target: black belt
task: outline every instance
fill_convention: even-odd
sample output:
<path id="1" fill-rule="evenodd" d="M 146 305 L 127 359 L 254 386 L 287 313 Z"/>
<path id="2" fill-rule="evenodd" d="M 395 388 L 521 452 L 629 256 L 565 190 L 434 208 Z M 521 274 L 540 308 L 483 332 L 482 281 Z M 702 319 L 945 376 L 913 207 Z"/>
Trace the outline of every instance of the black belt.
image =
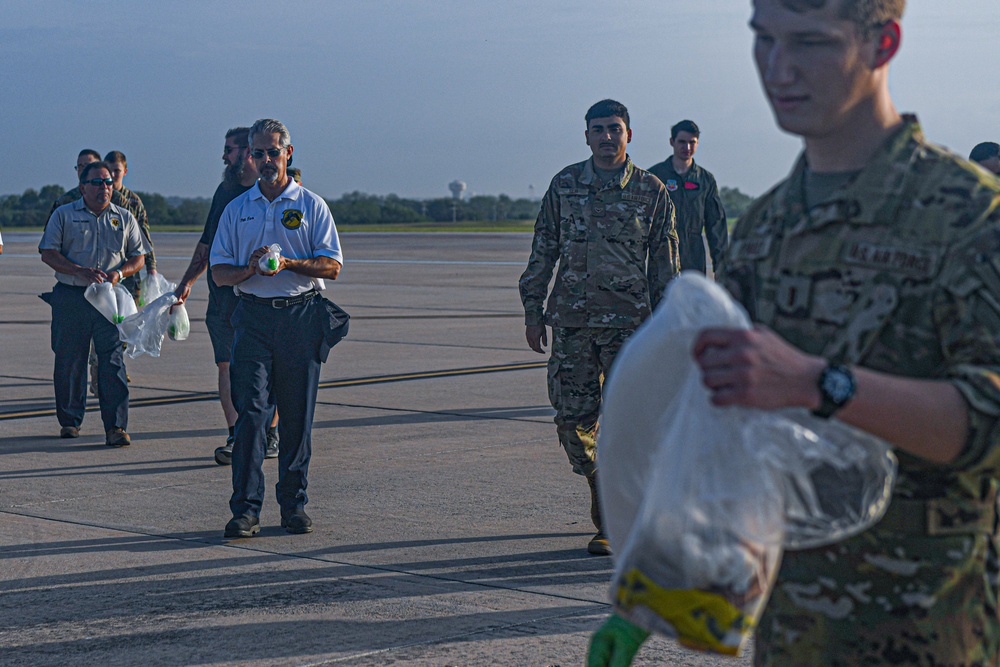
<path id="1" fill-rule="evenodd" d="M 240 293 L 240 298 L 246 300 L 256 303 L 266 305 L 276 309 L 281 309 L 307 302 L 320 294 L 317 290 L 312 290 L 297 296 L 293 297 L 263 298 L 249 293 Z"/>

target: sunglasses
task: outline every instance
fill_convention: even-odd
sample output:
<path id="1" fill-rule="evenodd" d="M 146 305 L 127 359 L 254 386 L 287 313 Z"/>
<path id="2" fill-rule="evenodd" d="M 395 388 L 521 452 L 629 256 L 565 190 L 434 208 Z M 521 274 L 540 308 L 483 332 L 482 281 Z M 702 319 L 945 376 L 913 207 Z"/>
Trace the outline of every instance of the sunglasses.
<path id="1" fill-rule="evenodd" d="M 88 184 L 94 186 L 111 186 L 114 184 L 114 180 L 111 178 L 93 178 L 85 181 L 81 181 L 81 185 L 84 184 Z"/>
<path id="2" fill-rule="evenodd" d="M 266 155 L 272 159 L 277 159 L 283 152 L 284 149 L 271 148 L 266 150 L 256 149 L 251 152 L 251 155 L 254 160 L 262 160 Z"/>

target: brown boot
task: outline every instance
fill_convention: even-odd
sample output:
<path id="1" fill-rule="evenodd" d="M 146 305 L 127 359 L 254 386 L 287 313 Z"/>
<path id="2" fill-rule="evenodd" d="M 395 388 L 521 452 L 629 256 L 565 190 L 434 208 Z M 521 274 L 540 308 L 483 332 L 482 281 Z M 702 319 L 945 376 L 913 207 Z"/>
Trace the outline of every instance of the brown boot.
<path id="1" fill-rule="evenodd" d="M 609 543 L 603 529 L 602 519 L 598 495 L 596 474 L 587 477 L 588 484 L 590 488 L 591 496 L 591 515 L 593 523 L 597 530 L 596 534 L 589 542 L 587 548 L 588 553 L 595 555 L 608 556 L 612 553 Z"/>

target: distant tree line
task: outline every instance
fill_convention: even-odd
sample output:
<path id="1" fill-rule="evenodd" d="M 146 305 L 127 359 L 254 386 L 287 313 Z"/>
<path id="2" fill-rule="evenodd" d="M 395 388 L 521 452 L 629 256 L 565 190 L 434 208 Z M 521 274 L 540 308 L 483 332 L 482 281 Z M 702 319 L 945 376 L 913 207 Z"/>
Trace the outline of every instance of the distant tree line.
<path id="1" fill-rule="evenodd" d="M 66 190 L 58 185 L 46 185 L 38 191 L 30 188 L 20 195 L 0 196 L 0 227 L 6 228 L 17 227 L 43 227 L 47 221 L 53 202 L 64 194 Z M 211 203 L 209 199 L 201 198 L 165 198 L 160 194 L 137 192 L 146 207 L 151 225 L 204 225 Z"/>
<path id="2" fill-rule="evenodd" d="M 720 197 L 722 201 L 727 217 L 732 218 L 740 217 L 748 208 L 755 198 L 741 192 L 736 188 L 731 188 L 723 186 L 719 188 Z"/>
<path id="3" fill-rule="evenodd" d="M 368 194 L 356 191 L 344 195 L 336 200 L 326 200 L 337 223 L 348 225 L 361 225 L 406 222 L 446 222 L 524 220 L 535 219 L 539 209 L 539 202 L 524 198 L 514 200 L 506 195 L 476 195 L 466 199 L 441 198 L 422 200 L 401 198 L 394 194 L 384 196 Z"/>
<path id="4" fill-rule="evenodd" d="M 539 201 L 525 198 L 513 199 L 505 195 L 476 195 L 460 200 L 445 197 L 432 199 L 405 199 L 394 194 L 376 195 L 354 191 L 334 200 L 327 200 L 336 221 L 343 225 L 371 225 L 416 222 L 479 222 L 513 220 L 532 220 L 538 215 Z M 53 202 L 66 191 L 60 185 L 46 185 L 39 190 L 29 189 L 20 195 L 0 196 L 0 228 L 44 226 Z M 154 193 L 137 192 L 146 207 L 151 226 L 203 226 L 210 207 L 210 199 L 169 197 Z M 735 188 L 721 187 L 720 194 L 728 216 L 739 217 L 754 199 Z"/>

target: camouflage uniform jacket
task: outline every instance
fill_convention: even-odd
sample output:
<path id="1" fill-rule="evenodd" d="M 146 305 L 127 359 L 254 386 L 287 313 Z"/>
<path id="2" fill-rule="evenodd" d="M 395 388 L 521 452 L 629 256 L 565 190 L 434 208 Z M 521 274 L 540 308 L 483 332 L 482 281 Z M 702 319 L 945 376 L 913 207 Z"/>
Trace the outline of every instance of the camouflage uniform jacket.
<path id="1" fill-rule="evenodd" d="M 803 202 L 805 162 L 801 157 L 789 178 L 756 202 L 739 222 L 717 278 L 747 307 L 753 321 L 768 325 L 795 346 L 828 359 L 899 376 L 951 381 L 965 399 L 969 410 L 968 440 L 958 459 L 947 465 L 934 464 L 899 451 L 899 476 L 886 518 L 863 534 L 824 548 L 786 553 L 772 597 L 758 630 L 757 664 L 889 665 L 952 665 L 997 664 L 1000 659 L 1000 617 L 997 610 L 998 568 L 996 498 L 1000 465 L 1000 184 L 962 159 L 925 142 L 915 118 L 909 115 L 870 164 L 848 183 L 807 212 Z"/>
<path id="2" fill-rule="evenodd" d="M 139 224 L 143 236 L 149 248 L 149 252 L 146 256 L 145 265 L 147 272 L 151 272 L 156 270 L 156 264 L 147 213 L 140 197 L 123 185 L 120 189 L 115 191 L 120 194 L 124 203 L 122 205 L 133 214 Z"/>
<path id="3" fill-rule="evenodd" d="M 703 230 L 707 240 L 712 259 L 713 267 L 718 267 L 728 244 L 728 232 L 727 219 L 714 176 L 694 162 L 685 174 L 678 174 L 674 168 L 672 158 L 651 167 L 649 171 L 663 182 L 677 211 L 677 228 L 680 241 L 680 265 L 682 270 L 697 270 L 703 273 L 707 272 L 706 256 L 702 239 Z"/>
<path id="4" fill-rule="evenodd" d="M 662 295 L 668 281 L 678 273 L 678 245 L 673 207 L 663 185 L 649 173 L 637 167 L 627 158 L 625 168 L 618 177 L 603 186 L 591 159 L 567 167 L 554 177 L 544 197 L 535 226 L 531 255 L 526 269 L 520 278 L 519 287 L 527 325 L 545 324 L 558 327 L 635 328 L 647 317 Z M 543 316 L 543 307 L 550 280 L 558 262 L 556 279 Z"/>

